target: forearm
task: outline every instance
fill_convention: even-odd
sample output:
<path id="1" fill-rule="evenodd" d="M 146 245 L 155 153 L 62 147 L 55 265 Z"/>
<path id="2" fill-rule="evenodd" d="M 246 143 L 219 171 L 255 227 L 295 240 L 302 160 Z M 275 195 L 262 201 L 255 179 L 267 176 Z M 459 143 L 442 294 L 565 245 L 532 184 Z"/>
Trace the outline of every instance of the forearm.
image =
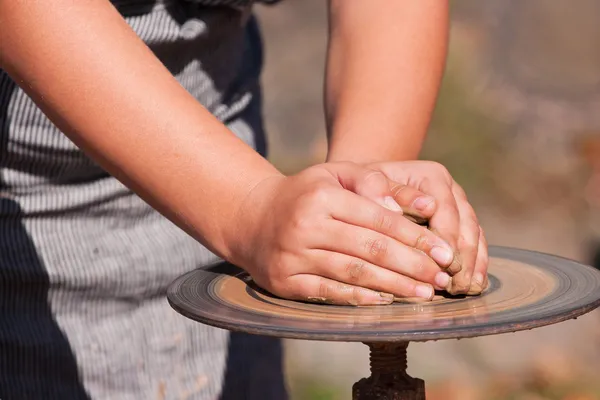
<path id="1" fill-rule="evenodd" d="M 329 142 L 328 161 L 347 160 L 357 162 L 392 161 L 414 159 L 418 156 L 424 140 L 435 104 L 445 64 L 448 36 L 448 0 L 428 0 L 412 1 L 382 0 L 375 2 L 339 0 L 330 0 L 330 35 L 328 50 L 325 93 L 325 103 Z"/>
<path id="2" fill-rule="evenodd" d="M 237 208 L 255 185 L 270 176 L 279 176 L 279 172 L 253 150 L 236 137 L 184 90 L 106 0 L 73 1 L 69 0 L 37 1 L 0 0 L 0 64 L 29 94 L 57 126 L 104 168 L 134 190 L 149 203 L 189 233 L 220 255 L 227 256 L 224 227 L 233 225 Z"/>

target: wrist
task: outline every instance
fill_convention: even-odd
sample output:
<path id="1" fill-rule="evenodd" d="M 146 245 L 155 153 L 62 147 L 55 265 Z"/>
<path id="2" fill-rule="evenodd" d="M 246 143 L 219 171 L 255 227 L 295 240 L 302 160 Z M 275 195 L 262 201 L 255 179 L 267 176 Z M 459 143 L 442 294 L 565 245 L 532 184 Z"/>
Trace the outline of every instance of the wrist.
<path id="1" fill-rule="evenodd" d="M 276 199 L 278 190 L 282 182 L 286 179 L 286 175 L 280 174 L 272 174 L 264 177 L 252 185 L 236 206 L 231 223 L 223 228 L 224 259 L 246 270 L 252 263 L 252 255 L 257 247 L 255 241 L 258 236 L 258 230 L 262 227 L 269 216 L 273 203 Z"/>
<path id="2" fill-rule="evenodd" d="M 418 159 L 419 153 L 411 150 L 412 149 L 394 149 L 394 151 L 379 151 L 365 152 L 362 147 L 358 146 L 357 145 L 358 151 L 345 150 L 328 150 L 326 157 L 326 162 L 351 162 L 362 165 L 365 165 L 384 162 L 388 162 L 409 161 Z"/>
<path id="3" fill-rule="evenodd" d="M 411 131 L 401 134 L 397 126 L 367 126 L 366 121 L 345 122 L 346 128 L 332 130 L 328 141 L 327 162 L 351 162 L 362 164 L 391 161 L 405 161 L 418 159 L 424 140 L 425 135 L 418 134 Z M 342 126 L 341 121 L 336 124 Z"/>

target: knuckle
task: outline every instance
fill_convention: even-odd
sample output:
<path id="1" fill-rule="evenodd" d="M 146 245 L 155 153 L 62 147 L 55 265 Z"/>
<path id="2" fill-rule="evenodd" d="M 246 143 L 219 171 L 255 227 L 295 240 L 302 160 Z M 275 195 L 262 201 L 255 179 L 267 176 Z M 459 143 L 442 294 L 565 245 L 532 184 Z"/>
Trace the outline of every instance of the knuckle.
<path id="1" fill-rule="evenodd" d="M 346 273 L 350 282 L 356 282 L 368 279 L 369 272 L 364 261 L 359 259 L 354 259 L 349 261 L 345 267 Z"/>
<path id="2" fill-rule="evenodd" d="M 351 305 L 357 305 L 362 303 L 363 295 L 363 291 L 361 288 L 357 287 L 353 287 L 351 291 L 351 294 L 349 300 L 348 298 L 348 303 Z"/>
<path id="3" fill-rule="evenodd" d="M 380 171 L 374 170 L 370 170 L 364 177 L 361 183 L 366 184 L 378 185 L 385 184 L 387 187 L 387 179 L 385 175 Z"/>
<path id="4" fill-rule="evenodd" d="M 451 174 L 446 167 L 441 164 L 438 163 L 438 167 L 437 167 L 439 172 L 446 182 L 450 184 L 453 180 Z"/>
<path id="5" fill-rule="evenodd" d="M 365 242 L 365 251 L 371 256 L 377 259 L 380 259 L 385 257 L 388 251 L 388 245 L 386 241 L 382 239 L 378 238 L 368 238 Z"/>
<path id="6" fill-rule="evenodd" d="M 390 191 L 394 197 L 398 197 L 401 193 L 401 192 L 406 190 L 409 186 L 404 184 L 398 183 L 392 183 L 390 186 Z"/>
<path id="7" fill-rule="evenodd" d="M 466 201 L 467 199 L 467 195 L 465 191 L 462 186 L 455 182 L 453 182 L 452 185 L 452 189 L 455 194 L 455 196 L 462 200 Z"/>
<path id="8" fill-rule="evenodd" d="M 331 284 L 327 282 L 322 280 L 319 284 L 318 287 L 317 296 L 322 299 L 330 299 L 332 295 L 332 289 Z"/>
<path id="9" fill-rule="evenodd" d="M 318 228 L 318 224 L 316 220 L 309 215 L 311 214 L 303 213 L 297 213 L 292 219 L 291 223 L 294 231 L 299 232 L 314 232 L 315 229 Z"/>
<path id="10" fill-rule="evenodd" d="M 419 233 L 414 241 L 413 247 L 418 250 L 425 251 L 429 250 L 431 246 L 428 236 L 424 229 L 423 229 L 419 231 Z"/>
<path id="11" fill-rule="evenodd" d="M 307 195 L 306 195 L 305 199 L 310 206 L 328 206 L 331 196 L 330 189 L 324 185 L 316 185 L 308 191 Z"/>
<path id="12" fill-rule="evenodd" d="M 429 167 L 438 174 L 442 176 L 446 181 L 452 180 L 451 175 L 447 168 L 442 164 L 438 162 L 434 161 L 430 161 L 429 163 Z"/>
<path id="13" fill-rule="evenodd" d="M 422 191 L 422 188 L 432 188 L 440 185 L 435 179 L 428 176 L 423 176 L 420 180 L 417 190 Z M 440 196 L 439 194 L 433 195 L 430 191 L 429 193 L 425 192 L 427 194 L 432 195 L 435 199 L 436 203 L 440 203 L 442 206 L 447 207 L 449 200 L 449 196 L 444 193 Z M 445 186 L 444 189 L 448 189 Z"/>
<path id="14" fill-rule="evenodd" d="M 384 211 L 378 211 L 374 216 L 374 226 L 376 230 L 384 232 L 391 232 L 394 224 L 393 221 L 393 217 L 388 213 Z"/>

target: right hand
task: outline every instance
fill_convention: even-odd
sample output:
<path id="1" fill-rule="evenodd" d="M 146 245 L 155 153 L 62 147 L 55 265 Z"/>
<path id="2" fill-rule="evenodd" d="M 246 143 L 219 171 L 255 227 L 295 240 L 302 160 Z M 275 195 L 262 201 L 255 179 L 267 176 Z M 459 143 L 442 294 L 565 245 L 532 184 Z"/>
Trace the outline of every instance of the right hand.
<path id="1" fill-rule="evenodd" d="M 258 285 L 278 296 L 290 299 L 334 304 L 359 305 L 390 304 L 396 297 L 431 300 L 435 289 L 445 290 L 449 277 L 443 270 L 452 262 L 454 256 L 450 246 L 435 234 L 403 217 L 400 207 L 393 201 L 388 180 L 382 173 L 350 163 L 328 163 L 311 167 L 294 176 L 270 178 L 259 183 L 244 200 L 238 210 L 236 226 L 232 228 L 227 238 L 229 245 L 227 260 L 245 269 Z M 372 200 L 355 193 L 365 192 L 381 194 Z"/>

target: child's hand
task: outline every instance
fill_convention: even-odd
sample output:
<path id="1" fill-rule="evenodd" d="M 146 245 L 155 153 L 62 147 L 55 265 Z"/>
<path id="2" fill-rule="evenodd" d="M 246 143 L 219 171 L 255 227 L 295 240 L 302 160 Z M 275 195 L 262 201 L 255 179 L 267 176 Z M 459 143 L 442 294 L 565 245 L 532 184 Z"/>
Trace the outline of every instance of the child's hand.
<path id="1" fill-rule="evenodd" d="M 406 219 L 393 199 L 389 182 L 383 174 L 351 163 L 328 163 L 309 168 L 294 176 L 271 178 L 261 182 L 247 197 L 237 212 L 237 225 L 231 228 L 226 239 L 229 249 L 228 260 L 246 269 L 260 286 L 279 296 L 298 300 L 357 305 L 386 304 L 392 302 L 394 297 L 432 299 L 435 289 L 447 289 L 450 277 L 442 270 L 448 267 L 454 258 L 451 247 L 433 232 Z M 368 193 L 368 199 L 355 193 Z"/>
<path id="2" fill-rule="evenodd" d="M 383 172 L 389 179 L 398 183 L 393 190 L 395 199 L 406 211 L 429 219 L 429 228 L 449 243 L 455 251 L 456 257 L 449 269 L 453 274 L 450 293 L 477 294 L 481 293 L 488 285 L 487 274 L 488 260 L 487 243 L 482 229 L 472 207 L 469 203 L 463 190 L 453 179 L 447 170 L 438 163 L 423 161 L 411 161 L 407 162 L 390 162 L 371 164 L 366 167 Z M 420 195 L 421 192 L 432 197 L 435 202 L 429 202 Z"/>

